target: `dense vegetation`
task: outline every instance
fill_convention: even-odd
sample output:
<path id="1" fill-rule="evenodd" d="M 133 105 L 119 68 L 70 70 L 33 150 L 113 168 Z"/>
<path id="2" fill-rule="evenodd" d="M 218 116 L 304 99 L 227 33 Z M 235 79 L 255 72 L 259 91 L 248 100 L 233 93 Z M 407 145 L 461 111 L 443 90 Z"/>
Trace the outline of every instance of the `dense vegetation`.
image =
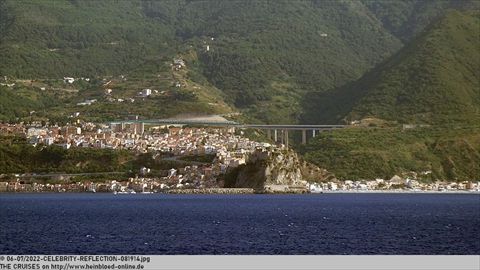
<path id="1" fill-rule="evenodd" d="M 480 180 L 480 126 L 476 127 L 460 127 L 447 129 L 440 127 L 427 127 L 404 130 L 400 128 L 351 128 L 339 131 L 325 132 L 313 139 L 303 150 L 306 159 L 322 167 L 327 169 L 341 179 L 371 179 L 380 178 L 389 179 L 395 175 L 407 175 L 411 172 L 417 173 L 417 177 L 425 181 L 446 180 Z"/>
<path id="2" fill-rule="evenodd" d="M 425 180 L 480 180 L 480 129 L 480 84 L 478 78 L 480 74 L 480 66 L 479 13 L 474 11 L 463 13 L 453 11 L 437 22 L 431 25 L 428 29 L 386 62 L 380 65 L 357 81 L 330 92 L 318 94 L 305 101 L 306 107 L 312 109 L 310 116 L 319 121 L 349 121 L 363 119 L 360 127 L 324 133 L 310 142 L 303 150 L 307 159 L 331 171 L 339 178 L 368 179 L 377 177 L 390 178 L 394 175 L 413 171 Z M 402 130 L 397 123 L 417 124 L 405 126 L 413 129 Z M 364 126 L 377 126 L 368 128 Z"/>
<path id="3" fill-rule="evenodd" d="M 153 22 L 143 16 L 139 6 L 128 1 L 64 1 L 10 1 L 0 0 L 0 23 L 1 27 L 0 48 L 0 74 L 23 78 L 60 78 L 64 76 L 100 76 L 128 72 L 148 59 L 156 58 L 171 51 L 169 29 Z"/>
<path id="4" fill-rule="evenodd" d="M 362 74 L 397 51 L 405 42 L 448 8 L 468 8 L 475 5 L 475 1 L 272 1 L 114 1 L 24 1 L 0 0 L 0 74 L 16 78 L 60 78 L 64 76 L 103 77 L 110 75 L 128 74 L 130 81 L 143 85 L 146 81 L 166 87 L 156 76 L 167 78 L 163 72 L 164 63 L 177 55 L 184 56 L 193 50 L 195 57 L 188 58 L 188 79 L 207 87 L 205 97 L 227 102 L 243 110 L 251 120 L 265 122 L 297 122 L 304 105 L 298 102 L 304 97 L 309 98 L 307 91 L 323 92 L 359 78 Z M 168 116 L 192 107 L 198 112 L 208 113 L 226 111 L 203 105 L 198 107 L 195 100 L 182 104 L 175 101 L 185 101 L 182 97 L 174 101 L 161 100 L 145 106 L 149 109 L 137 110 L 139 106 L 130 106 L 133 114 L 153 112 L 149 116 Z M 118 117 L 112 113 L 118 106 L 97 105 L 96 116 L 103 114 Z"/>
<path id="5" fill-rule="evenodd" d="M 425 26 L 429 24 L 431 21 L 443 16 L 446 10 L 455 9 L 464 11 L 468 10 L 472 10 L 480 8 L 480 2 L 473 0 L 437 0 L 433 1 L 417 0 L 390 1 L 360 0 L 382 23 L 387 30 L 401 40 L 407 42 L 423 31 Z"/>
<path id="6" fill-rule="evenodd" d="M 243 107 L 252 105 L 258 101 L 271 100 L 278 90 L 272 83 L 279 82 L 291 85 L 299 90 L 312 89 L 327 89 L 358 77 L 364 71 L 390 54 L 400 46 L 400 42 L 383 29 L 378 22 L 368 17 L 367 10 L 356 2 L 318 2 L 284 1 L 266 2 L 262 1 L 217 3 L 216 1 L 191 3 L 189 8 L 198 12 L 212 12 L 223 15 L 204 21 L 204 16 L 193 17 L 195 28 L 191 31 L 196 36 L 212 36 L 216 39 L 207 43 L 211 45 L 212 53 L 204 53 L 202 58 L 207 78 L 220 88 L 231 93 L 237 106 Z"/>
<path id="7" fill-rule="evenodd" d="M 74 173 L 107 172 L 124 171 L 129 167 L 126 167 L 128 161 L 134 158 L 132 154 L 126 151 L 115 151 L 107 149 L 72 148 L 68 150 L 56 145 L 35 147 L 27 143 L 25 139 L 17 137 L 0 137 L 0 173 L 42 173 L 55 172 Z"/>
<path id="8" fill-rule="evenodd" d="M 306 99 L 304 103 L 307 111 L 304 121 L 325 121 L 335 122 L 343 120 L 351 121 L 369 117 L 374 117 L 406 123 L 416 122 L 441 124 L 450 123 L 454 124 L 463 123 L 480 123 L 480 83 L 478 79 L 480 75 L 480 40 L 479 35 L 480 13 L 476 12 L 461 13 L 453 11 L 442 19 L 429 27 L 425 33 L 415 39 L 386 62 L 378 66 L 359 80 L 337 89 L 324 93 L 318 93 Z"/>
<path id="9" fill-rule="evenodd" d="M 36 110 L 41 110 L 51 106 L 58 105 L 58 101 L 53 96 L 31 89 L 19 86 L 11 88 L 0 86 L 0 121 L 7 121 L 16 122 L 20 118 L 28 116 Z"/>
<path id="10" fill-rule="evenodd" d="M 190 164 L 188 159 L 182 162 L 163 160 L 161 157 L 153 158 L 152 153 L 136 154 L 127 150 L 97 149 L 91 148 L 73 147 L 67 150 L 60 146 L 56 145 L 47 146 L 41 145 L 35 147 L 28 143 L 25 138 L 8 136 L 0 136 L 0 174 L 17 173 L 85 173 L 112 172 L 121 172 L 131 175 L 139 174 L 139 168 L 146 167 L 152 170 L 150 174 L 159 175 L 164 175 L 166 170 L 173 168 L 178 168 Z"/>

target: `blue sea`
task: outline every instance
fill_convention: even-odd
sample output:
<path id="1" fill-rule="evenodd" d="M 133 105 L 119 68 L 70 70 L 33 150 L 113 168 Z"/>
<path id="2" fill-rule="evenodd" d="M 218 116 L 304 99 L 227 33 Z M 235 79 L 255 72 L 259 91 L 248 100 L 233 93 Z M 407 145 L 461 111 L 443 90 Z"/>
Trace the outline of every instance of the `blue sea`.
<path id="1" fill-rule="evenodd" d="M 147 194 L 115 195 L 111 194 L 0 194 L 0 254 L 480 254 L 480 194 L 336 194 L 282 195 L 181 195 Z"/>

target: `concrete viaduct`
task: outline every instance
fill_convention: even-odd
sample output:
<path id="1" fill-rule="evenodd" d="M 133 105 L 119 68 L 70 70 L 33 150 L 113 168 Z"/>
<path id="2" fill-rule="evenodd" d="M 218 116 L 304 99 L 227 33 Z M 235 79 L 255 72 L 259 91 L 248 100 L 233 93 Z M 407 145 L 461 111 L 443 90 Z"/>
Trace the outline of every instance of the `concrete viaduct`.
<path id="1" fill-rule="evenodd" d="M 265 130 L 269 139 L 284 144 L 287 148 L 289 144 L 289 132 L 297 131 L 301 131 L 302 135 L 302 144 L 307 143 L 307 132 L 312 132 L 312 137 L 316 136 L 317 132 L 328 130 L 338 129 L 348 127 L 345 125 L 281 125 L 253 124 L 242 124 L 232 121 L 208 121 L 192 119 L 155 119 L 151 120 L 128 120 L 111 122 L 109 123 L 112 129 L 123 130 L 129 125 L 134 127 L 133 129 L 135 133 L 143 134 L 144 130 L 144 125 L 194 125 L 218 127 L 233 127 L 243 129 L 254 129 Z"/>
<path id="2" fill-rule="evenodd" d="M 288 148 L 289 142 L 288 137 L 289 139 L 289 131 L 302 131 L 302 144 L 306 144 L 307 140 L 307 131 L 312 131 L 312 137 L 315 137 L 317 133 L 322 131 L 343 128 L 347 127 L 344 125 L 297 125 L 291 124 L 293 125 L 240 125 L 237 127 L 243 128 L 247 128 L 258 129 L 267 131 L 267 135 L 269 139 L 273 139 L 275 142 L 279 142 L 283 144 Z"/>

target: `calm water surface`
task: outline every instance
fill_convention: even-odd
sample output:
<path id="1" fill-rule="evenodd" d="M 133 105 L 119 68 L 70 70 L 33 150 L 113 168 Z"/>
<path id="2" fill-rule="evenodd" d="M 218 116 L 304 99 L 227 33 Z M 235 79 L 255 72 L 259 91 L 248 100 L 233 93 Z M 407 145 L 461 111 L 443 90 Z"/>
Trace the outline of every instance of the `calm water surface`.
<path id="1" fill-rule="evenodd" d="M 145 194 L 120 195 L 106 194 L 0 194 L 0 254 L 236 254 L 480 254 L 480 195 L 448 194 L 331 194 L 309 195 L 179 195 Z"/>

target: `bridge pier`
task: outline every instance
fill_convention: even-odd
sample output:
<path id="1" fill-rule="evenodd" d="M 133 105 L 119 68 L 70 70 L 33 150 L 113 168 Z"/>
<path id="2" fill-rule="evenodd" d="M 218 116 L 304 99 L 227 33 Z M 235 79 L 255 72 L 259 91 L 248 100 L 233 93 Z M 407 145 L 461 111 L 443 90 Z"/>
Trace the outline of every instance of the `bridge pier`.
<path id="1" fill-rule="evenodd" d="M 306 144 L 306 139 L 307 141 L 306 136 L 306 132 L 307 130 L 306 129 L 302 129 L 302 144 Z"/>
<path id="2" fill-rule="evenodd" d="M 271 130 L 269 129 L 267 129 L 267 136 L 270 141 L 272 138 Z"/>
<path id="3" fill-rule="evenodd" d="M 312 131 L 312 137 L 315 138 L 316 136 L 316 131 L 314 128 Z"/>
<path id="4" fill-rule="evenodd" d="M 289 146 L 289 139 L 288 130 L 285 130 L 285 145 L 287 149 Z"/>
<path id="5" fill-rule="evenodd" d="M 274 141 L 275 143 L 278 142 L 278 136 L 277 131 L 278 130 L 274 129 Z"/>
<path id="6" fill-rule="evenodd" d="M 143 135 L 144 131 L 145 131 L 145 127 L 143 122 L 139 122 L 134 124 L 134 134 L 138 134 Z"/>

